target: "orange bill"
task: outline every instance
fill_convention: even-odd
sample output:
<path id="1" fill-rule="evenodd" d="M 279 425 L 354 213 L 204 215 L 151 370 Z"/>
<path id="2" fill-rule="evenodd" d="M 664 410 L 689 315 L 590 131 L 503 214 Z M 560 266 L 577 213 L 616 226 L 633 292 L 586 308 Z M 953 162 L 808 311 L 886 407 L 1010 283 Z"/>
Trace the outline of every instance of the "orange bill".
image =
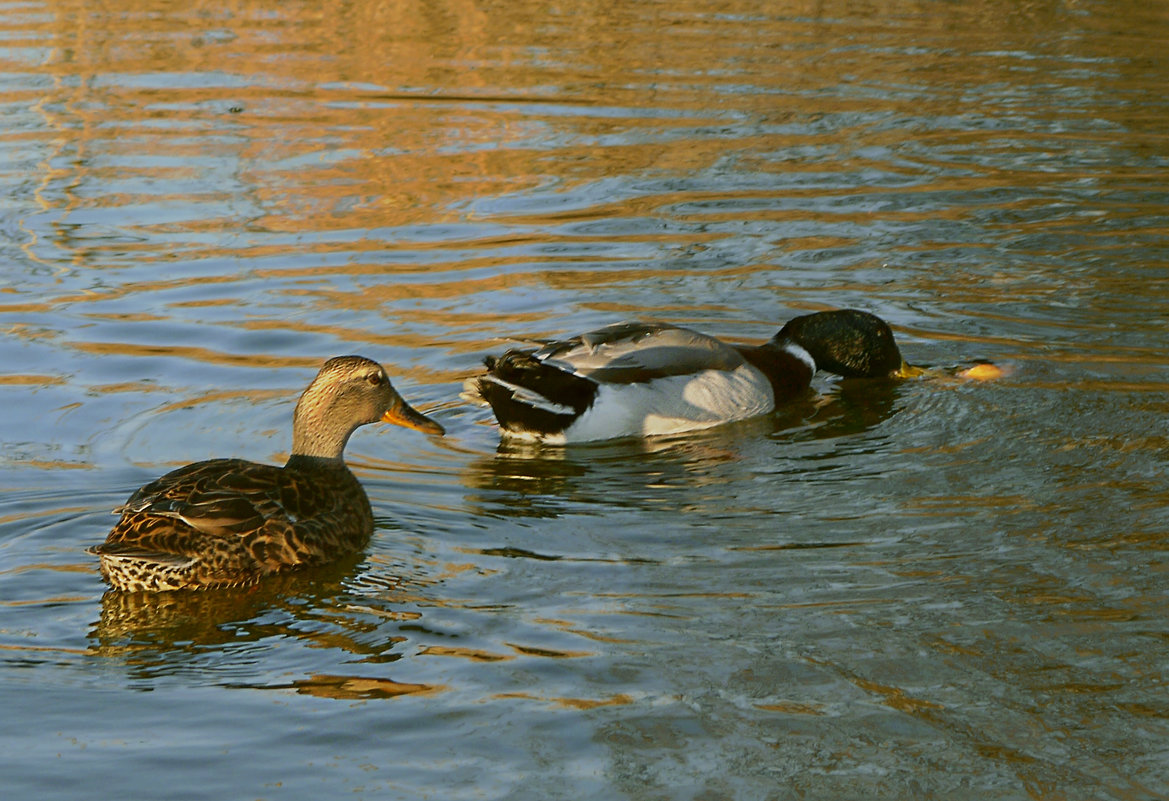
<path id="1" fill-rule="evenodd" d="M 441 425 L 414 409 L 403 400 L 399 399 L 396 403 L 384 413 L 381 419 L 384 422 L 398 425 L 408 428 L 421 431 L 428 434 L 442 435 L 446 432 Z"/>
<path id="2" fill-rule="evenodd" d="M 900 368 L 892 373 L 892 376 L 898 378 L 915 378 L 923 375 L 927 375 L 928 371 L 922 368 L 910 365 L 906 362 L 903 359 Z"/>

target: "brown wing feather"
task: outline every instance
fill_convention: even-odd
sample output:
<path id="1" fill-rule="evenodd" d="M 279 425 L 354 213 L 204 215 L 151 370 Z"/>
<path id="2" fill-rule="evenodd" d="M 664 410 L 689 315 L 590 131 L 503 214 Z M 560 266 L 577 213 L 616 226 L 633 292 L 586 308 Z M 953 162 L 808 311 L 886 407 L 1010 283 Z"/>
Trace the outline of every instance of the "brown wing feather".
<path id="1" fill-rule="evenodd" d="M 319 563 L 362 547 L 372 531 L 372 512 L 363 489 L 349 470 L 342 465 L 323 466 L 315 462 L 282 468 L 235 459 L 220 459 L 193 464 L 167 474 L 137 491 L 119 510 L 122 516 L 105 543 L 92 550 L 119 563 L 137 562 L 139 567 L 184 572 L 184 584 L 206 585 L 239 584 L 293 566 Z"/>

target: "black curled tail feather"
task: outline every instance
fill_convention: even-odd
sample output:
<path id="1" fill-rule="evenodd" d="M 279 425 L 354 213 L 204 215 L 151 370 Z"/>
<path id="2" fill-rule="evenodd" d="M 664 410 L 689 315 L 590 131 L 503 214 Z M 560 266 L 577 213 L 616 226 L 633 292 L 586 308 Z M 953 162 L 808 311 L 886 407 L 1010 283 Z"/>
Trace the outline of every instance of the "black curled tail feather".
<path id="1" fill-rule="evenodd" d="M 489 372 L 477 381 L 478 392 L 491 406 L 499 423 L 504 428 L 549 434 L 560 433 L 593 404 L 599 386 L 593 381 L 547 364 L 534 357 L 533 352 L 512 350 L 497 358 L 489 356 L 484 360 Z"/>
<path id="2" fill-rule="evenodd" d="M 596 382 L 548 364 L 535 357 L 532 352 L 512 350 L 488 365 L 490 375 L 501 380 L 530 391 L 552 404 L 570 409 L 576 416 L 589 408 L 595 399 L 597 388 Z"/>

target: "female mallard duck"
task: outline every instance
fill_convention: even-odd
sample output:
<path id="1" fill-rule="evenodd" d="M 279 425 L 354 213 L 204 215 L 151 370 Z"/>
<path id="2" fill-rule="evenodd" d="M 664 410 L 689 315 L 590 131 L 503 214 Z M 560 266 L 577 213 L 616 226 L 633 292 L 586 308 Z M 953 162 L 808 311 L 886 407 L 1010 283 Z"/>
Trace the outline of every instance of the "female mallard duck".
<path id="1" fill-rule="evenodd" d="M 733 345 L 688 329 L 661 323 L 624 322 L 565 340 L 549 342 L 539 350 L 510 350 L 499 358 L 487 357 L 487 374 L 468 380 L 465 396 L 491 406 L 505 436 L 557 443 L 672 434 L 705 428 L 762 414 L 806 390 L 815 371 L 824 370 L 845 377 L 886 377 L 909 373 L 887 323 L 872 314 L 850 309 L 810 314 L 792 319 L 769 341 L 757 347 Z"/>
<path id="2" fill-rule="evenodd" d="M 442 426 L 411 408 L 393 388 L 380 364 L 355 355 L 329 359 L 299 399 L 294 413 L 292 452 L 283 468 L 234 458 L 203 461 L 175 470 L 137 490 L 116 512 L 122 515 L 104 543 L 90 550 L 99 556 L 102 574 L 116 589 L 153 591 L 238 585 L 254 582 L 263 576 L 299 566 L 323 563 L 361 548 L 373 531 L 372 511 L 366 493 L 342 460 L 349 436 L 361 425 L 381 421 L 442 435 Z"/>

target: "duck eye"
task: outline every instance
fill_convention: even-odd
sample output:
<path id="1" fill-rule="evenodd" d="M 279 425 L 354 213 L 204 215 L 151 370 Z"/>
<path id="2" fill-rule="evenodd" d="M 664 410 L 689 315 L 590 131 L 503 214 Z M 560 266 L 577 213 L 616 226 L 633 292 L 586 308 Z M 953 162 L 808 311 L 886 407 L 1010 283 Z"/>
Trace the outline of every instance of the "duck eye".
<path id="1" fill-rule="evenodd" d="M 383 381 L 383 376 L 379 373 L 373 373 L 366 376 L 367 381 L 373 385 L 380 385 Z"/>

